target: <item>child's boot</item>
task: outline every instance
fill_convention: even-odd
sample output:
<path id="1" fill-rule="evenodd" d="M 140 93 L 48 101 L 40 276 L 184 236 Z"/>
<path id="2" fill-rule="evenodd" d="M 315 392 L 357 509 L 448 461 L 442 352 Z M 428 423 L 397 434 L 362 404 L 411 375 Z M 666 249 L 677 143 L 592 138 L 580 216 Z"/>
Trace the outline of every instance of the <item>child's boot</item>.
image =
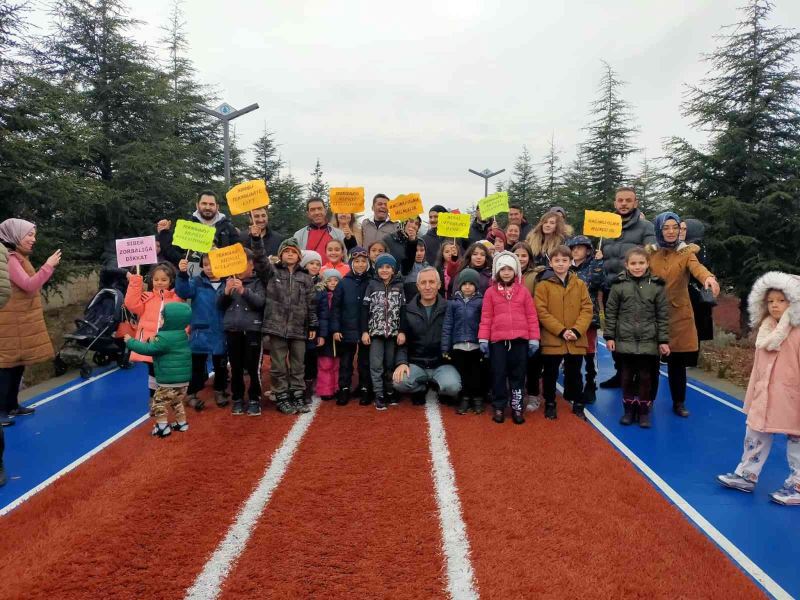
<path id="1" fill-rule="evenodd" d="M 232 407 L 231 411 L 232 415 L 244 415 L 244 403 L 243 399 L 233 399 Z"/>
<path id="2" fill-rule="evenodd" d="M 632 401 L 623 401 L 624 413 L 619 422 L 622 425 L 627 426 L 632 424 L 634 416 L 634 407 Z"/>
<path id="3" fill-rule="evenodd" d="M 557 419 L 557 409 L 555 401 L 551 402 L 547 401 L 545 403 L 545 418 L 551 420 Z"/>
<path id="4" fill-rule="evenodd" d="M 168 423 L 156 423 L 151 433 L 155 437 L 163 438 L 168 437 L 171 433 L 171 429 Z"/>
<path id="5" fill-rule="evenodd" d="M 485 409 L 485 405 L 483 397 L 478 396 L 473 399 L 474 414 L 478 415 L 483 414 Z"/>
<path id="6" fill-rule="evenodd" d="M 586 419 L 583 403 L 576 400 L 573 402 L 572 409 L 572 413 L 579 418 L 585 421 Z"/>
<path id="7" fill-rule="evenodd" d="M 468 412 L 470 404 L 470 398 L 467 396 L 462 396 L 457 407 L 456 412 L 457 414 L 462 415 L 466 414 Z"/>
<path id="8" fill-rule="evenodd" d="M 292 392 L 292 403 L 297 413 L 309 413 L 311 409 L 305 402 L 305 395 L 304 390 L 296 390 Z"/>
<path id="9" fill-rule="evenodd" d="M 642 428 L 651 428 L 651 419 L 650 408 L 645 404 L 641 404 L 639 407 L 639 426 Z"/>
<path id="10" fill-rule="evenodd" d="M 336 404 L 340 406 L 344 406 L 348 404 L 349 400 L 350 392 L 349 388 L 344 388 L 338 389 Z"/>
<path id="11" fill-rule="evenodd" d="M 514 424 L 519 425 L 524 424 L 525 421 L 522 410 L 512 410 L 512 420 Z"/>
<path id="12" fill-rule="evenodd" d="M 673 412 L 678 416 L 685 418 L 689 416 L 689 411 L 687 410 L 683 401 L 673 402 Z"/>
<path id="13" fill-rule="evenodd" d="M 288 392 L 283 392 L 276 395 L 276 407 L 281 413 L 289 415 L 298 413 L 292 402 Z M 234 399 L 234 404 L 236 402 Z"/>
<path id="14" fill-rule="evenodd" d="M 226 392 L 222 391 L 215 391 L 215 402 L 218 407 L 222 408 L 228 405 L 230 397 Z"/>

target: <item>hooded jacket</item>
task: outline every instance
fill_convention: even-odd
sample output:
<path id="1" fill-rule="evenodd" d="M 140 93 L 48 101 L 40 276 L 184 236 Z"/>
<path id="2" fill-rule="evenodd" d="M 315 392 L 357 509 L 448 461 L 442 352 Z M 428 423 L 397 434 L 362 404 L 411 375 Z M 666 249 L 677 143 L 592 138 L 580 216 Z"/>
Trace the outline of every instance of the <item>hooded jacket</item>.
<path id="1" fill-rule="evenodd" d="M 561 280 L 551 268 L 541 273 L 535 292 L 535 300 L 541 331 L 541 350 L 544 355 L 584 355 L 588 346 L 586 333 L 591 323 L 593 312 L 592 303 L 586 286 L 581 279 L 574 274 L 568 272 L 565 281 Z M 567 341 L 562 336 L 566 330 L 573 330 L 577 336 L 577 341 Z"/>
<path id="2" fill-rule="evenodd" d="M 138 317 L 138 321 L 135 338 L 139 341 L 147 341 L 157 334 L 159 320 L 164 306 L 169 303 L 182 302 L 174 289 L 163 290 L 158 292 L 145 292 L 144 289 L 142 276 L 132 275 L 129 280 L 124 303 L 125 307 L 132 313 Z M 131 360 L 141 362 L 152 362 L 150 355 L 140 354 L 134 351 L 131 355 Z"/>
<path id="3" fill-rule="evenodd" d="M 442 354 L 449 353 L 455 344 L 467 342 L 478 344 L 479 339 L 478 332 L 480 323 L 483 303 L 483 298 L 479 291 L 467 299 L 460 290 L 455 292 L 453 298 L 448 301 L 442 330 L 441 343 Z"/>
<path id="4" fill-rule="evenodd" d="M 256 277 L 242 278 L 243 292 L 234 291 L 229 294 L 225 294 L 223 286 L 221 293 L 217 296 L 217 307 L 224 313 L 223 324 L 225 332 L 259 332 L 262 328 L 265 303 L 265 287 L 261 280 Z"/>
<path id="5" fill-rule="evenodd" d="M 362 333 L 360 323 L 362 306 L 366 289 L 370 282 L 369 270 L 359 275 L 353 273 L 351 260 L 351 271 L 339 282 L 334 291 L 331 310 L 330 329 L 332 333 L 342 333 L 344 343 L 354 344 L 359 342 Z"/>
<path id="6" fill-rule="evenodd" d="M 191 378 L 192 358 L 186 328 L 190 323 L 192 312 L 191 308 L 183 303 L 171 303 L 164 306 L 163 310 L 164 322 L 157 335 L 149 342 L 144 342 L 133 339 L 128 340 L 127 347 L 136 354 L 151 357 L 153 361 L 156 381 L 159 385 L 176 386 L 187 385 Z"/>
<path id="7" fill-rule="evenodd" d="M 616 239 L 604 239 L 602 248 L 606 278 L 605 287 L 609 288 L 624 269 L 624 257 L 629 250 L 635 247 L 645 247 L 656 243 L 655 231 L 653 224 L 642 217 L 638 208 L 632 211 L 628 216 L 622 218 L 622 235 Z"/>
<path id="8" fill-rule="evenodd" d="M 226 351 L 226 346 L 223 323 L 224 312 L 218 307 L 218 298 L 224 294 L 225 280 L 220 280 L 216 289 L 204 272 L 200 276 L 189 278 L 188 273 L 178 272 L 175 284 L 175 291 L 180 298 L 191 301 L 192 317 L 191 322 L 190 345 L 192 352 L 198 354 L 224 355 Z"/>
<path id="9" fill-rule="evenodd" d="M 612 287 L 605 306 L 605 326 L 604 335 L 606 339 L 616 341 L 616 352 L 622 354 L 659 355 L 658 344 L 669 344 L 669 309 L 663 281 L 648 271 L 641 278 L 635 278 L 628 272 L 622 273 Z"/>
<path id="10" fill-rule="evenodd" d="M 522 277 L 519 261 L 513 253 L 505 251 L 496 255 L 493 264 L 493 282 L 484 295 L 479 331 L 479 339 L 495 342 L 519 339 L 538 340 L 540 335 L 537 311 L 530 293 L 520 282 Z M 501 267 L 506 266 L 504 262 L 510 262 L 515 272 L 515 279 L 511 286 L 500 285 L 498 273 Z"/>
<path id="11" fill-rule="evenodd" d="M 376 276 L 375 279 L 371 280 L 366 289 L 363 297 L 360 321 L 361 333 L 365 332 L 372 336 L 391 338 L 396 337 L 400 331 L 401 310 L 405 304 L 405 298 L 402 279 L 397 274 L 387 285 Z"/>

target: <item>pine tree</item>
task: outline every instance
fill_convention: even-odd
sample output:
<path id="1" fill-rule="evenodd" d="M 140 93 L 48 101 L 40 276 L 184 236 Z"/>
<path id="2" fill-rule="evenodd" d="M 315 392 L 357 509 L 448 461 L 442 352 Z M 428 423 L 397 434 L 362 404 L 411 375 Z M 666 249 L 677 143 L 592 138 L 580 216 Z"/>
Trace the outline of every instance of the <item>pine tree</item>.
<path id="1" fill-rule="evenodd" d="M 638 171 L 632 182 L 636 192 L 640 210 L 645 213 L 648 218 L 652 218 L 659 213 L 669 209 L 671 204 L 665 189 L 666 179 L 655 160 L 649 159 L 645 150 L 642 156 Z"/>
<path id="2" fill-rule="evenodd" d="M 309 186 L 309 193 L 311 197 L 317 197 L 323 199 L 327 203 L 329 195 L 329 185 L 324 181 L 322 167 L 318 157 L 316 163 L 314 170 L 311 172 L 312 180 Z"/>
<path id="3" fill-rule="evenodd" d="M 562 184 L 559 189 L 556 196 L 558 200 L 557 204 L 565 208 L 569 221 L 576 231 L 582 231 L 582 225 L 584 218 L 584 212 L 587 207 L 590 190 L 590 178 L 583 146 L 579 145 L 576 152 L 576 156 L 564 172 Z"/>
<path id="4" fill-rule="evenodd" d="M 541 186 L 543 199 L 548 207 L 556 205 L 558 201 L 559 191 L 563 183 L 562 179 L 563 173 L 563 169 L 560 162 L 560 153 L 556 148 L 554 138 L 554 134 L 551 134 L 550 146 L 544 161 L 540 165 L 544 170 Z"/>
<path id="5" fill-rule="evenodd" d="M 632 124 L 631 106 L 624 98 L 621 91 L 625 83 L 619 79 L 610 65 L 603 61 L 604 72 L 599 88 L 599 98 L 593 102 L 591 113 L 593 120 L 585 129 L 589 135 L 583 145 L 584 158 L 589 181 L 589 191 L 586 208 L 601 210 L 607 210 L 613 200 L 615 191 L 626 179 L 626 161 L 636 150 L 632 140 L 637 130 Z"/>
<path id="6" fill-rule="evenodd" d="M 278 152 L 278 145 L 274 139 L 274 132 L 268 130 L 265 122 L 263 134 L 255 141 L 252 148 L 253 160 L 253 168 L 252 179 L 264 179 L 267 183 L 268 189 L 271 189 L 273 182 L 277 177 L 284 164 Z"/>
<path id="7" fill-rule="evenodd" d="M 529 221 L 534 221 L 540 216 L 544 209 L 540 191 L 532 160 L 527 146 L 523 146 L 523 151 L 518 157 L 508 186 L 509 204 L 521 206 L 523 213 Z"/>
<path id="8" fill-rule="evenodd" d="M 503 180 L 496 180 L 495 185 L 495 192 L 499 192 L 506 191 L 507 187 L 507 182 Z"/>
<path id="9" fill-rule="evenodd" d="M 288 236 L 306 225 L 306 217 L 305 206 L 306 188 L 296 180 L 290 172 L 275 178 L 270 190 L 270 227 Z"/>
<path id="10" fill-rule="evenodd" d="M 767 270 L 797 272 L 800 261 L 800 218 L 800 74 L 796 61 L 800 47 L 800 34 L 793 30 L 767 24 L 773 4 L 768 0 L 751 0 L 742 8 L 743 20 L 726 29 L 726 33 L 718 38 L 720 44 L 707 58 L 709 72 L 698 87 L 690 87 L 683 111 L 694 127 L 708 133 L 708 144 L 698 148 L 681 138 L 673 138 L 667 145 L 672 196 L 681 212 L 701 219 L 708 224 L 707 243 L 712 268 L 744 298 L 754 279 Z"/>

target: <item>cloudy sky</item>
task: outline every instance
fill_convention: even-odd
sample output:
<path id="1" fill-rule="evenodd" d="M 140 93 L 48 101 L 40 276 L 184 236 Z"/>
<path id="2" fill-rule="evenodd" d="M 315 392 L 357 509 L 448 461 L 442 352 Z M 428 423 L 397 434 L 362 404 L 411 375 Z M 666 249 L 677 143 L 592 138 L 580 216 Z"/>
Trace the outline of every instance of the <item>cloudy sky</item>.
<path id="1" fill-rule="evenodd" d="M 241 144 L 250 145 L 266 125 L 275 132 L 283 156 L 296 177 L 306 183 L 318 156 L 331 186 L 365 186 L 367 194 L 420 192 L 426 208 L 436 203 L 465 208 L 483 195 L 483 182 L 466 169 L 511 169 L 524 144 L 539 162 L 547 150 L 552 135 L 565 163 L 571 159 L 580 143 L 605 59 L 628 84 L 625 89 L 641 131 L 636 142 L 651 156 L 658 156 L 663 138 L 677 134 L 700 140 L 679 114 L 684 83 L 696 83 L 706 71 L 699 55 L 712 50 L 721 26 L 738 21 L 740 0 L 570 0 L 558 2 L 538 0 L 491 1 L 471 0 L 339 1 L 187 0 L 183 3 L 191 57 L 200 80 L 217 88 L 222 98 L 237 108 L 257 101 L 261 108 L 236 121 Z M 143 22 L 135 36 L 154 45 L 170 13 L 167 0 L 131 0 L 131 15 Z M 800 1 L 777 0 L 772 22 L 800 28 Z"/>

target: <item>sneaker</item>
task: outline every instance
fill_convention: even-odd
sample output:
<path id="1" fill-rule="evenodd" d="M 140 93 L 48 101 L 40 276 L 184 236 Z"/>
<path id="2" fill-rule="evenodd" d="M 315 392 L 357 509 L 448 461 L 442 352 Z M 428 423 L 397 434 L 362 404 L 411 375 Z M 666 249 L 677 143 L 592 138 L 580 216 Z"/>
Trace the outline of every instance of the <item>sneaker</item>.
<path id="1" fill-rule="evenodd" d="M 292 399 L 291 401 L 295 409 L 296 413 L 308 413 L 312 410 L 305 402 L 305 394 L 304 390 L 296 390 L 292 392 Z"/>
<path id="2" fill-rule="evenodd" d="M 519 425 L 524 424 L 525 421 L 522 410 L 512 410 L 512 420 L 514 424 Z"/>
<path id="3" fill-rule="evenodd" d="M 385 410 L 388 408 L 387 407 L 384 401 L 384 397 L 381 395 L 376 395 L 375 400 L 375 406 L 376 410 Z"/>
<path id="4" fill-rule="evenodd" d="M 184 432 L 188 431 L 189 427 L 188 422 L 184 421 L 185 422 L 174 422 L 170 424 L 171 430 L 178 432 Z"/>
<path id="5" fill-rule="evenodd" d="M 396 392 L 392 391 L 386 394 L 386 402 L 388 406 L 399 406 L 399 396 Z"/>
<path id="6" fill-rule="evenodd" d="M 348 388 L 341 388 L 337 393 L 337 397 L 336 404 L 339 406 L 343 406 L 347 405 L 349 401 L 350 391 Z"/>
<path id="7" fill-rule="evenodd" d="M 551 420 L 557 420 L 557 408 L 555 403 L 553 404 L 545 404 L 545 418 Z"/>
<path id="8" fill-rule="evenodd" d="M 35 409 L 33 408 L 22 406 L 18 406 L 18 407 L 9 411 L 9 416 L 15 417 L 20 416 L 30 415 L 35 413 Z"/>
<path id="9" fill-rule="evenodd" d="M 257 416 L 261 415 L 262 410 L 261 408 L 261 404 L 259 400 L 250 400 L 248 404 L 247 411 L 247 416 Z"/>
<path id="10" fill-rule="evenodd" d="M 215 402 L 218 407 L 222 408 L 228 405 L 230 400 L 230 396 L 225 392 L 215 391 Z"/>
<path id="11" fill-rule="evenodd" d="M 188 398 L 188 405 L 193 408 L 198 412 L 202 411 L 204 407 L 204 401 L 199 398 L 196 394 L 191 394 Z"/>
<path id="12" fill-rule="evenodd" d="M 279 412 L 289 415 L 297 413 L 297 409 L 287 393 L 277 394 L 275 404 Z"/>
<path id="13" fill-rule="evenodd" d="M 800 506 L 800 491 L 795 487 L 788 487 L 784 486 L 784 487 L 770 494 L 770 498 L 772 501 L 785 506 Z"/>
<path id="14" fill-rule="evenodd" d="M 462 415 L 466 414 L 469 410 L 470 402 L 470 397 L 462 397 L 459 402 L 459 404 L 456 410 L 456 414 Z"/>
<path id="15" fill-rule="evenodd" d="M 477 397 L 473 399 L 473 409 L 475 414 L 478 415 L 483 414 L 485 408 L 484 399 L 481 397 Z"/>
<path id="16" fill-rule="evenodd" d="M 151 430 L 151 435 L 156 437 L 163 438 L 167 437 L 171 434 L 171 430 L 170 426 L 166 423 L 156 423 L 152 431 Z"/>
<path id="17" fill-rule="evenodd" d="M 717 479 L 723 486 L 745 492 L 752 492 L 754 489 L 756 484 L 734 473 L 725 473 L 717 476 Z"/>
<path id="18" fill-rule="evenodd" d="M 364 387 L 360 387 L 357 391 L 357 395 L 359 396 L 359 405 L 364 406 L 370 405 L 372 402 L 368 388 Z"/>
<path id="19" fill-rule="evenodd" d="M 504 421 L 505 416 L 504 411 L 505 410 L 499 409 L 494 409 L 492 419 L 495 423 L 502 424 Z"/>
<path id="20" fill-rule="evenodd" d="M 232 405 L 232 409 L 231 411 L 232 415 L 244 415 L 244 403 L 242 399 L 234 399 Z"/>
<path id="21" fill-rule="evenodd" d="M 526 410 L 530 412 L 535 412 L 540 407 L 541 403 L 541 399 L 539 396 L 529 395 L 527 397 Z"/>
<path id="22" fill-rule="evenodd" d="M 618 374 L 616 374 L 607 380 L 600 383 L 599 387 L 603 389 L 612 389 L 621 387 L 621 376 Z"/>

